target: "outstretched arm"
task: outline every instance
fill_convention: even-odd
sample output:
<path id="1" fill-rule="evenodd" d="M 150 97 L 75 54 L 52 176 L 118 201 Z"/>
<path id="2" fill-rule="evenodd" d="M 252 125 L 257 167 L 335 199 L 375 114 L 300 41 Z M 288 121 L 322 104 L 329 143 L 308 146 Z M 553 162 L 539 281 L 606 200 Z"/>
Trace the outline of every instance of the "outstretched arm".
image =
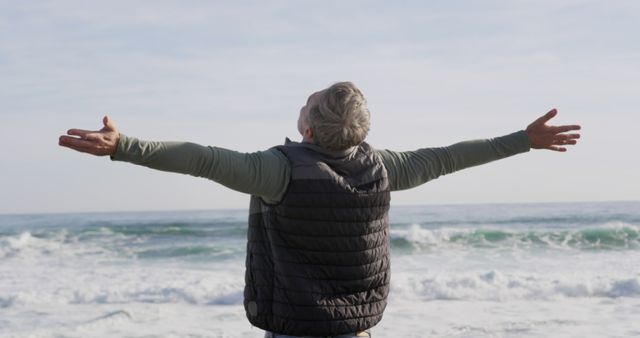
<path id="1" fill-rule="evenodd" d="M 461 142 L 447 147 L 431 148 L 423 148 L 415 151 L 399 152 L 387 150 L 376 150 L 387 169 L 392 190 L 402 190 L 415 187 L 446 174 L 511 156 L 520 153 L 527 152 L 530 148 L 539 149 L 547 149 L 557 151 L 566 151 L 565 145 L 575 145 L 580 134 L 567 132 L 580 129 L 579 125 L 548 126 L 545 124 L 558 113 L 554 109 L 533 122 L 523 131 L 496 138 Z"/>
<path id="2" fill-rule="evenodd" d="M 97 131 L 74 129 L 68 130 L 67 135 L 60 136 L 59 145 L 79 151 L 100 156 L 110 155 L 113 160 L 132 163 L 159 170 L 185 174 L 211 179 L 234 190 L 262 197 L 267 203 L 276 203 L 284 193 L 287 186 L 290 170 L 286 156 L 274 149 L 251 153 L 242 153 L 218 147 L 208 147 L 188 142 L 167 142 L 139 140 L 119 133 L 109 118 L 105 116 L 103 120 L 104 127 Z"/>

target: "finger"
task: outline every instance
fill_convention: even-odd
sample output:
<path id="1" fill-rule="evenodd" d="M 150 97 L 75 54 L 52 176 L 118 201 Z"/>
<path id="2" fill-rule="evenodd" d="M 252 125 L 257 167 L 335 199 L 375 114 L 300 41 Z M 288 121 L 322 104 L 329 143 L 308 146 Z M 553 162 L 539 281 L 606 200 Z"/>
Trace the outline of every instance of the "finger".
<path id="1" fill-rule="evenodd" d="M 95 131 L 84 130 L 80 129 L 71 129 L 67 131 L 68 136 L 69 135 L 74 135 L 78 136 L 83 137 L 89 133 L 94 133 Z"/>
<path id="2" fill-rule="evenodd" d="M 557 110 L 554 108 L 541 117 L 534 121 L 534 124 L 544 124 L 555 116 L 557 115 Z"/>
<path id="3" fill-rule="evenodd" d="M 58 145 L 69 148 L 80 152 L 87 153 L 94 155 L 98 155 L 98 156 L 103 154 L 103 149 L 99 148 L 94 145 L 90 145 L 88 146 L 79 142 L 74 142 L 73 140 L 78 141 L 78 139 L 74 139 L 69 143 L 69 139 L 63 139 L 61 138 Z"/>
<path id="4" fill-rule="evenodd" d="M 116 131 L 116 127 L 112 120 L 106 115 L 103 118 L 103 124 L 105 129 L 111 131 Z"/>
<path id="5" fill-rule="evenodd" d="M 580 134 L 558 134 L 554 136 L 555 141 L 556 140 L 565 140 L 578 139 L 580 138 Z"/>
<path id="6" fill-rule="evenodd" d="M 580 130 L 582 126 L 578 125 L 564 125 L 562 126 L 556 126 L 552 127 L 553 132 L 558 133 L 559 133 L 576 130 Z"/>
<path id="7" fill-rule="evenodd" d="M 563 147 L 553 146 L 548 146 L 550 147 L 546 147 L 546 149 L 554 151 L 562 152 L 566 152 L 567 149 Z"/>
<path id="8" fill-rule="evenodd" d="M 68 136 L 61 136 L 59 139 L 59 143 L 60 145 L 74 148 L 77 147 L 95 147 L 95 143 L 93 142 L 77 138 Z"/>
<path id="9" fill-rule="evenodd" d="M 577 144 L 577 141 L 575 140 L 554 140 L 552 143 L 552 144 L 557 145 L 573 145 Z"/>
<path id="10" fill-rule="evenodd" d="M 70 146 L 70 148 L 83 153 L 86 153 L 94 155 L 101 155 L 99 149 L 95 149 L 94 147 L 75 147 L 71 148 Z"/>
<path id="11" fill-rule="evenodd" d="M 73 149 L 73 150 L 85 153 L 92 153 L 92 149 L 88 147 L 78 146 L 66 145 L 62 145 L 68 148 Z"/>
<path id="12" fill-rule="evenodd" d="M 102 135 L 98 133 L 89 133 L 84 136 L 83 139 L 89 141 L 97 142 L 102 140 Z"/>

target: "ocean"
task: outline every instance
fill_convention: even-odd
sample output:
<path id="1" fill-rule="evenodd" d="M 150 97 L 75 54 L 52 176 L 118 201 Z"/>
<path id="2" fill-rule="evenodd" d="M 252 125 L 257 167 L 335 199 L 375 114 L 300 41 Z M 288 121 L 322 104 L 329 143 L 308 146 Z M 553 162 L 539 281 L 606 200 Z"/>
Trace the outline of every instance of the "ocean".
<path id="1" fill-rule="evenodd" d="M 370 331 L 374 337 L 640 337 L 640 202 L 607 202 L 602 203 L 514 204 L 394 206 L 390 214 L 392 265 L 391 292 L 383 320 Z M 247 210 L 214 210 L 206 211 L 0 215 L 0 337 L 263 337 L 263 331 L 250 325 L 242 307 Z"/>

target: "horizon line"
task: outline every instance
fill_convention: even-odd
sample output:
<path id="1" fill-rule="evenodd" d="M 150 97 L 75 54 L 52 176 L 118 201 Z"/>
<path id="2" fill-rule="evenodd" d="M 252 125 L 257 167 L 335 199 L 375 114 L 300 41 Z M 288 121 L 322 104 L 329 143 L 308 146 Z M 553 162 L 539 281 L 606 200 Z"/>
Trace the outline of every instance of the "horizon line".
<path id="1" fill-rule="evenodd" d="M 134 210 L 86 211 L 64 211 L 42 212 L 24 212 L 8 213 L 0 212 L 0 216 L 15 216 L 38 215 L 61 215 L 84 214 L 113 214 L 117 213 L 121 214 L 132 213 L 167 213 L 186 212 L 239 211 L 248 211 L 248 206 L 241 208 L 222 208 L 200 209 L 180 209 L 158 210 L 149 209 L 145 210 Z M 561 201 L 539 202 L 479 202 L 457 203 L 436 203 L 414 204 L 392 204 L 389 208 L 400 207 L 440 206 L 444 207 L 453 206 L 480 206 L 484 205 L 488 206 L 493 205 L 537 205 L 560 204 L 600 204 L 623 203 L 640 203 L 640 200 L 593 200 L 591 201 Z"/>

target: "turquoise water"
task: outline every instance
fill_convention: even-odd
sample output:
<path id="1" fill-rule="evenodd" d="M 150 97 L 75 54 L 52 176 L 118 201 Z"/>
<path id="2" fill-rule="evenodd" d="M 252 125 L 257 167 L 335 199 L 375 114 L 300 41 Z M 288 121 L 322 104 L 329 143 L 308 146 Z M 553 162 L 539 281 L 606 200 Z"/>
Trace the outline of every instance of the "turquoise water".
<path id="1" fill-rule="evenodd" d="M 620 310 L 640 316 L 640 202 L 611 202 L 599 203 L 457 205 L 395 207 L 391 209 L 392 288 L 386 319 L 375 331 L 378 337 L 393 337 L 406 318 L 416 317 L 411 330 L 426 330 L 436 337 L 507 337 L 553 336 L 558 332 L 577 332 L 586 337 L 601 337 L 604 329 L 620 331 L 619 336 L 640 336 L 640 332 L 620 315 Z M 214 210 L 207 211 L 8 215 L 0 215 L 0 336 L 31 337 L 83 336 L 97 332 L 97 336 L 163 337 L 168 336 L 223 337 L 260 336 L 245 320 L 242 307 L 247 210 Z M 420 321 L 425 314 L 434 318 L 430 323 Z M 198 320 L 190 328 L 179 323 Z M 470 309 L 481 312 L 485 317 L 469 313 Z M 522 329 L 517 332 L 508 331 L 515 326 Z"/>
<path id="2" fill-rule="evenodd" d="M 577 250 L 640 250 L 640 203 L 584 203 L 579 204 L 481 205 L 395 207 L 391 211 L 392 249 L 396 254 L 420 253 L 425 250 L 454 250 L 458 248 L 526 248 L 542 250 L 547 249 L 569 248 Z M 245 253 L 246 223 L 247 215 L 245 209 L 216 211 L 152 212 L 31 215 L 0 215 L 0 251 L 7 257 L 18 254 L 20 248 L 9 244 L 22 236 L 66 244 L 91 244 L 103 252 L 130 259 L 224 260 L 241 258 Z"/>

